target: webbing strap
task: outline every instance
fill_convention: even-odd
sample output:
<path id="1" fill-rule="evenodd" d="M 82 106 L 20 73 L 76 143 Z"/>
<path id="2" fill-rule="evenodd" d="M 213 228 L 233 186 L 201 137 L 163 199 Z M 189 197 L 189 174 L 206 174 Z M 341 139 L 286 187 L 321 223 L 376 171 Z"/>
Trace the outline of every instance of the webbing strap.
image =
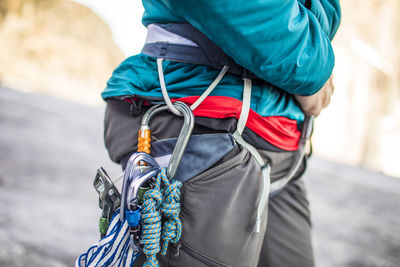
<path id="1" fill-rule="evenodd" d="M 248 117 L 250 109 L 251 99 L 252 83 L 251 79 L 245 78 L 243 78 L 244 82 L 243 96 L 241 113 L 237 124 L 237 130 L 240 135 L 242 135 L 244 129 L 247 122 Z"/>
<path id="2" fill-rule="evenodd" d="M 238 118 L 237 128 L 235 132 L 233 134 L 234 139 L 251 153 L 259 164 L 260 166 L 264 166 L 265 164 L 264 160 L 255 147 L 248 143 L 242 138 L 242 134 L 246 125 L 248 117 L 250 110 L 251 100 L 252 84 L 251 79 L 245 78 L 244 79 L 243 98 L 242 103 L 242 107 L 239 119 Z"/>
<path id="3" fill-rule="evenodd" d="M 151 43 L 155 44 L 166 43 L 179 44 L 183 46 L 187 46 L 198 47 L 198 45 L 189 39 L 184 37 L 180 35 L 167 30 L 163 28 L 156 24 L 150 24 L 146 27 L 148 28 L 147 36 L 145 42 L 145 44 L 149 44 Z"/>
<path id="4" fill-rule="evenodd" d="M 235 131 L 232 135 L 236 142 L 247 149 L 250 153 L 255 159 L 260 166 L 262 166 L 266 165 L 265 162 L 260 154 L 255 147 L 250 144 L 244 140 L 242 136 L 240 135 L 238 131 Z"/>
<path id="5" fill-rule="evenodd" d="M 270 189 L 270 167 L 268 163 L 266 163 L 260 154 L 255 147 L 245 141 L 242 136 L 248 117 L 250 109 L 251 99 L 252 84 L 251 79 L 244 78 L 244 85 L 243 94 L 242 107 L 236 130 L 233 134 L 233 137 L 237 143 L 246 148 L 249 152 L 255 159 L 261 168 L 263 180 L 262 182 L 263 184 L 261 193 L 261 197 L 257 209 L 257 215 L 255 225 L 255 232 L 258 233 L 260 232 L 261 224 L 261 217 L 267 203 Z"/>
<path id="6" fill-rule="evenodd" d="M 254 80 L 263 80 L 258 77 L 238 64 L 226 54 L 225 54 L 221 48 L 216 45 L 197 29 L 188 23 L 169 23 L 165 24 L 152 24 L 148 25 L 148 37 L 141 52 L 142 53 L 155 58 L 162 58 L 175 61 L 208 66 L 219 71 L 224 66 L 230 66 L 229 73 L 242 77 L 245 70 L 247 77 L 248 77 Z"/>
<path id="7" fill-rule="evenodd" d="M 165 82 L 163 70 L 162 63 L 164 59 L 162 58 L 157 58 L 157 66 L 160 85 L 163 97 L 165 102 L 170 110 L 176 115 L 180 116 L 181 112 L 174 107 L 168 95 L 168 93 Z M 205 91 L 203 93 L 190 107 L 192 111 L 198 107 L 205 99 L 215 88 L 225 75 L 229 69 L 229 66 L 224 66 L 218 75 Z M 250 88 L 251 86 L 251 81 L 250 83 Z"/>
<path id="8" fill-rule="evenodd" d="M 245 147 L 256 160 L 261 167 L 263 180 L 263 186 L 260 199 L 257 210 L 257 216 L 255 226 L 255 232 L 260 233 L 261 217 L 267 202 L 270 189 L 270 168 L 268 163 L 266 164 L 262 157 L 257 150 L 257 149 L 248 143 L 242 138 L 242 134 L 246 125 L 250 109 L 251 101 L 252 81 L 248 78 L 243 78 L 244 82 L 243 89 L 243 94 L 242 107 L 236 130 L 233 134 L 233 136 L 237 143 Z M 171 111 L 179 117 L 180 113 L 173 105 L 168 95 L 164 77 L 162 63 L 164 59 L 162 58 L 157 58 L 157 65 L 160 84 L 164 100 Z M 199 106 L 218 84 L 229 69 L 229 66 L 224 66 L 216 78 L 199 98 L 190 108 L 193 110 Z"/>
<path id="9" fill-rule="evenodd" d="M 181 114 L 181 112 L 174 107 L 168 95 L 168 94 L 165 82 L 162 64 L 163 60 L 163 58 L 158 58 L 157 60 L 157 64 L 159 80 L 162 93 L 165 103 L 166 103 L 172 113 L 173 112 L 175 115 L 180 116 Z"/>
<path id="10" fill-rule="evenodd" d="M 198 107 L 204 100 L 214 89 L 222 79 L 225 75 L 229 69 L 229 66 L 224 66 L 223 68 L 215 79 L 206 90 L 190 107 L 192 111 Z"/>
<path id="11" fill-rule="evenodd" d="M 270 176 L 271 168 L 269 164 L 267 164 L 262 167 L 261 168 L 263 179 L 262 192 L 257 211 L 257 217 L 255 227 L 255 231 L 256 233 L 260 233 L 261 223 L 261 216 L 266 207 L 266 206 L 268 202 L 270 189 Z"/>

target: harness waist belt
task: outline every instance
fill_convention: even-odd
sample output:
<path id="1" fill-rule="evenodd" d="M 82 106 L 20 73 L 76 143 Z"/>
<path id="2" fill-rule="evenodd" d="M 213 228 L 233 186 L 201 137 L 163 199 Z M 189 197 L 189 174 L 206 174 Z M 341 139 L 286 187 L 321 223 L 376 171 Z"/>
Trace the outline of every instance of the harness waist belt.
<path id="1" fill-rule="evenodd" d="M 198 30 L 188 23 L 169 23 L 167 24 L 150 24 L 148 27 L 148 33 L 146 42 L 141 52 L 142 53 L 153 57 L 176 61 L 209 66 L 215 69 L 221 70 L 223 66 L 229 66 L 229 73 L 252 79 L 262 80 L 243 67 L 239 65 L 219 47 Z"/>

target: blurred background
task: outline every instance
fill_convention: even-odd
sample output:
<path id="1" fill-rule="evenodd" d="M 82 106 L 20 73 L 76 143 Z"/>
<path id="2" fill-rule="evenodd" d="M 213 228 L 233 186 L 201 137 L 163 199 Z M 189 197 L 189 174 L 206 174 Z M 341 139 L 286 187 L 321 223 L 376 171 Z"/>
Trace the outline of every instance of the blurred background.
<path id="1" fill-rule="evenodd" d="M 97 0 L 0 0 L 0 247 L 0 266 L 70 266 L 76 256 L 97 240 L 97 197 L 91 185 L 97 166 L 104 165 L 115 178 L 121 170 L 108 159 L 102 140 L 104 104 L 99 96 L 113 69 L 126 57 L 139 53 L 144 42 L 146 31 L 140 22 L 143 11 L 140 1 L 130 0 L 101 1 Z M 333 42 L 336 53 L 336 66 L 334 72 L 335 93 L 329 107 L 316 119 L 313 140 L 314 155 L 306 179 L 309 187 L 314 227 L 314 242 L 317 266 L 400 266 L 400 207 L 400 108 L 400 0 L 348 0 L 342 2 L 342 24 Z"/>

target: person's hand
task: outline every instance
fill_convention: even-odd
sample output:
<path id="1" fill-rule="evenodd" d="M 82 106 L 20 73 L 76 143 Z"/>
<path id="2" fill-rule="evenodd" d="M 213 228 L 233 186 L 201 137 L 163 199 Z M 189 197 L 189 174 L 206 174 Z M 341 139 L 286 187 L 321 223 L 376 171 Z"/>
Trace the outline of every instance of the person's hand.
<path id="1" fill-rule="evenodd" d="M 322 109 L 328 106 L 330 102 L 330 99 L 334 91 L 334 86 L 332 82 L 332 75 L 327 82 L 325 84 L 318 92 L 314 94 L 309 96 L 305 96 L 295 95 L 295 97 L 304 113 L 309 116 L 318 116 Z"/>

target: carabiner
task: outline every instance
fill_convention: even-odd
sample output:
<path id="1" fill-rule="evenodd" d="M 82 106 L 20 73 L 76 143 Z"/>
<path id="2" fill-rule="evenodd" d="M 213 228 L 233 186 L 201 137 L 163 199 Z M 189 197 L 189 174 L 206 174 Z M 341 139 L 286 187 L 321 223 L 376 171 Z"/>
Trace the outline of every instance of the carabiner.
<path id="1" fill-rule="evenodd" d="M 102 215 L 99 222 L 99 228 L 102 237 L 105 235 L 110 221 L 115 210 L 119 207 L 121 202 L 121 198 L 120 194 L 114 184 L 111 180 L 106 171 L 101 167 L 97 171 L 96 175 L 94 179 L 93 185 L 95 189 L 99 195 L 99 206 L 102 211 Z"/>
<path id="2" fill-rule="evenodd" d="M 176 100 L 173 104 L 181 113 L 184 119 L 184 121 L 174 149 L 168 165 L 167 175 L 169 179 L 173 179 L 179 166 L 181 160 L 194 126 L 194 116 L 192 111 L 189 106 L 182 102 Z M 169 109 L 168 106 L 162 106 L 156 105 L 149 109 L 144 115 L 142 119 L 141 126 L 138 135 L 138 150 L 143 152 L 150 153 L 150 144 L 151 134 L 149 126 L 150 121 L 154 115 L 162 111 L 165 111 Z"/>
<path id="3" fill-rule="evenodd" d="M 134 153 L 129 159 L 125 170 L 122 191 L 122 196 L 120 214 L 121 221 L 128 220 L 130 235 L 130 246 L 136 251 L 140 251 L 141 247 L 140 240 L 141 225 L 140 223 L 141 209 L 139 201 L 139 189 L 158 174 L 161 170 L 159 165 L 151 155 L 150 157 L 151 135 L 149 127 L 149 123 L 152 117 L 159 112 L 168 110 L 168 106 L 156 106 L 149 109 L 142 118 L 142 122 L 138 137 L 138 152 Z M 194 117 L 190 108 L 185 104 L 181 102 L 175 102 L 174 106 L 180 111 L 184 118 L 184 122 L 182 128 L 178 137 L 177 142 L 168 165 L 167 173 L 168 179 L 173 179 L 175 175 L 189 139 L 194 125 Z"/>
<path id="4" fill-rule="evenodd" d="M 152 178 L 160 169 L 160 167 L 153 157 L 146 153 L 142 152 L 137 152 L 132 155 L 128 161 L 125 171 L 123 183 L 122 188 L 121 205 L 120 214 L 121 221 L 125 221 L 125 211 L 132 200 L 137 197 L 137 194 L 141 185 Z M 146 162 L 148 170 L 142 173 L 143 167 L 139 162 Z M 146 175 L 148 172 L 153 174 L 153 176 Z M 135 191 L 135 193 L 130 193 L 131 189 Z M 127 197 L 129 192 L 129 198 Z"/>

